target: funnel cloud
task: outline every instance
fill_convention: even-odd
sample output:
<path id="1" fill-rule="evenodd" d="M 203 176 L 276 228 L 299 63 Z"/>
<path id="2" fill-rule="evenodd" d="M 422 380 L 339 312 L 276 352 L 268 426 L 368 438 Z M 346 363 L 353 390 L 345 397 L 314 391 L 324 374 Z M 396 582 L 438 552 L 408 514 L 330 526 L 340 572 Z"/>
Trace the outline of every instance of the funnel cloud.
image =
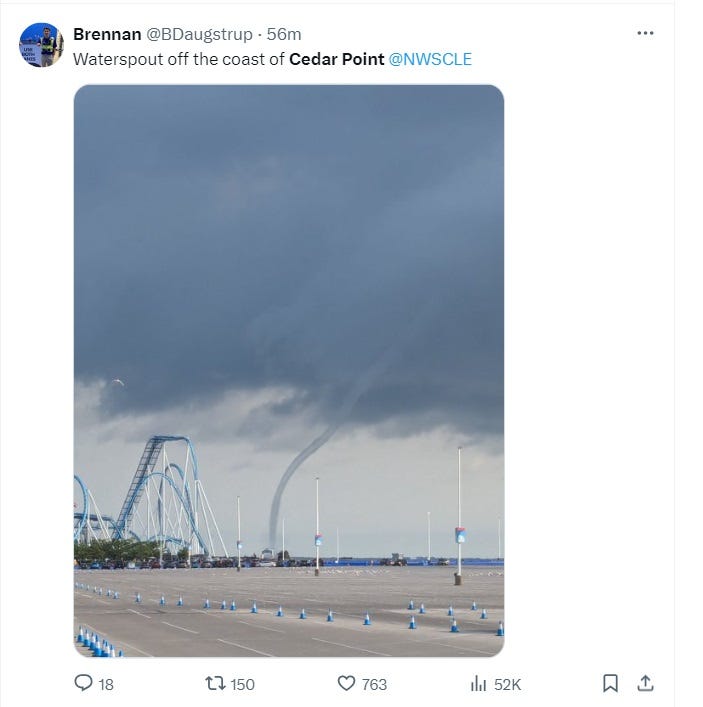
<path id="1" fill-rule="evenodd" d="M 272 501 L 269 525 L 269 546 L 275 547 L 279 521 L 281 500 L 286 486 L 297 470 L 305 461 L 329 441 L 342 424 L 346 421 L 354 407 L 360 398 L 373 384 L 378 377 L 390 366 L 392 361 L 401 353 L 404 345 L 421 327 L 423 322 L 434 308 L 429 302 L 413 319 L 402 336 L 398 337 L 358 379 L 349 391 L 328 427 L 296 456 L 286 469 L 277 487 Z"/>

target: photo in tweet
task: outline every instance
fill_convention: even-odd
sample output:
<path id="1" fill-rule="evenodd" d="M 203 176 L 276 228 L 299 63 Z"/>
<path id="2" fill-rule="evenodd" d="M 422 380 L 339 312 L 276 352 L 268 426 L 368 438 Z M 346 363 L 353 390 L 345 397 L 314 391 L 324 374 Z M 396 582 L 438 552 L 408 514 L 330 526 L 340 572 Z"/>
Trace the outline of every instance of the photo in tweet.
<path id="1" fill-rule="evenodd" d="M 171 656 L 493 656 L 503 646 L 503 94 L 485 85 L 295 86 L 86 86 L 75 100 L 75 341 L 74 618 L 77 650 L 87 655 Z"/>

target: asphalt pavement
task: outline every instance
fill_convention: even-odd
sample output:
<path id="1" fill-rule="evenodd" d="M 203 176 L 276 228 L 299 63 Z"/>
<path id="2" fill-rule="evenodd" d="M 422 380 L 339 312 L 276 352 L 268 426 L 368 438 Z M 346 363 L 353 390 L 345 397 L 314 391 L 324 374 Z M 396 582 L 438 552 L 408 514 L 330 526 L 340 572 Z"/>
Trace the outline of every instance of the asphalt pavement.
<path id="1" fill-rule="evenodd" d="M 311 568 L 190 569 L 146 570 L 75 570 L 74 630 L 95 633 L 127 657 L 384 657 L 466 657 L 491 656 L 499 652 L 505 639 L 497 634 L 504 617 L 504 570 L 496 567 L 463 567 L 461 585 L 454 585 L 454 567 L 322 567 L 318 577 Z M 77 645 L 78 650 L 88 656 L 90 651 Z"/>

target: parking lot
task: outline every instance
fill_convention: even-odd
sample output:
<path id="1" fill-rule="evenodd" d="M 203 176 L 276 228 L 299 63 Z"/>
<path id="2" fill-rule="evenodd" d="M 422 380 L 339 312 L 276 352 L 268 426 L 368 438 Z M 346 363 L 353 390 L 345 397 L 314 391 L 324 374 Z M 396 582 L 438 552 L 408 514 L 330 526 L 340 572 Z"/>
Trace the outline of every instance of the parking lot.
<path id="1" fill-rule="evenodd" d="M 127 657 L 150 656 L 212 657 L 365 656 L 467 657 L 496 655 L 505 640 L 496 633 L 504 617 L 503 568 L 477 566 L 462 569 L 463 584 L 455 586 L 452 567 L 322 567 L 319 577 L 309 568 L 194 569 L 144 570 L 75 570 L 75 633 L 81 628 L 99 634 Z"/>

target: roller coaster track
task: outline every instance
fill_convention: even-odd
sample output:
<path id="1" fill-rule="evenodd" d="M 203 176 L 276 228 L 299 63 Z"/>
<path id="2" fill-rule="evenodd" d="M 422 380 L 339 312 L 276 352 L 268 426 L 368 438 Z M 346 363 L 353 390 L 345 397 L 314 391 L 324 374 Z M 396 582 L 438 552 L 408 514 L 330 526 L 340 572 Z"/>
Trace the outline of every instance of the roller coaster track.
<path id="1" fill-rule="evenodd" d="M 194 469 L 194 478 L 197 479 L 197 463 L 191 442 L 187 437 L 158 435 L 151 437 L 147 442 L 130 487 L 126 496 L 115 527 L 115 538 L 121 538 L 125 536 L 126 529 L 130 526 L 134 512 L 143 492 L 145 479 L 152 473 L 166 441 L 182 441 L 186 442 L 188 449 L 192 454 Z"/>
<path id="2" fill-rule="evenodd" d="M 190 439 L 184 436 L 156 435 L 147 441 L 116 521 L 100 514 L 90 492 L 78 476 L 74 476 L 80 487 L 83 499 L 82 511 L 74 513 L 74 540 L 80 541 L 84 538 L 110 537 L 115 540 L 127 538 L 158 541 L 163 545 L 186 547 L 191 551 L 211 555 L 218 538 L 222 554 L 226 556 L 227 551 L 198 476 L 197 458 Z M 166 445 L 174 442 L 178 453 L 181 457 L 185 448 L 185 459 L 181 465 L 169 461 Z"/>

